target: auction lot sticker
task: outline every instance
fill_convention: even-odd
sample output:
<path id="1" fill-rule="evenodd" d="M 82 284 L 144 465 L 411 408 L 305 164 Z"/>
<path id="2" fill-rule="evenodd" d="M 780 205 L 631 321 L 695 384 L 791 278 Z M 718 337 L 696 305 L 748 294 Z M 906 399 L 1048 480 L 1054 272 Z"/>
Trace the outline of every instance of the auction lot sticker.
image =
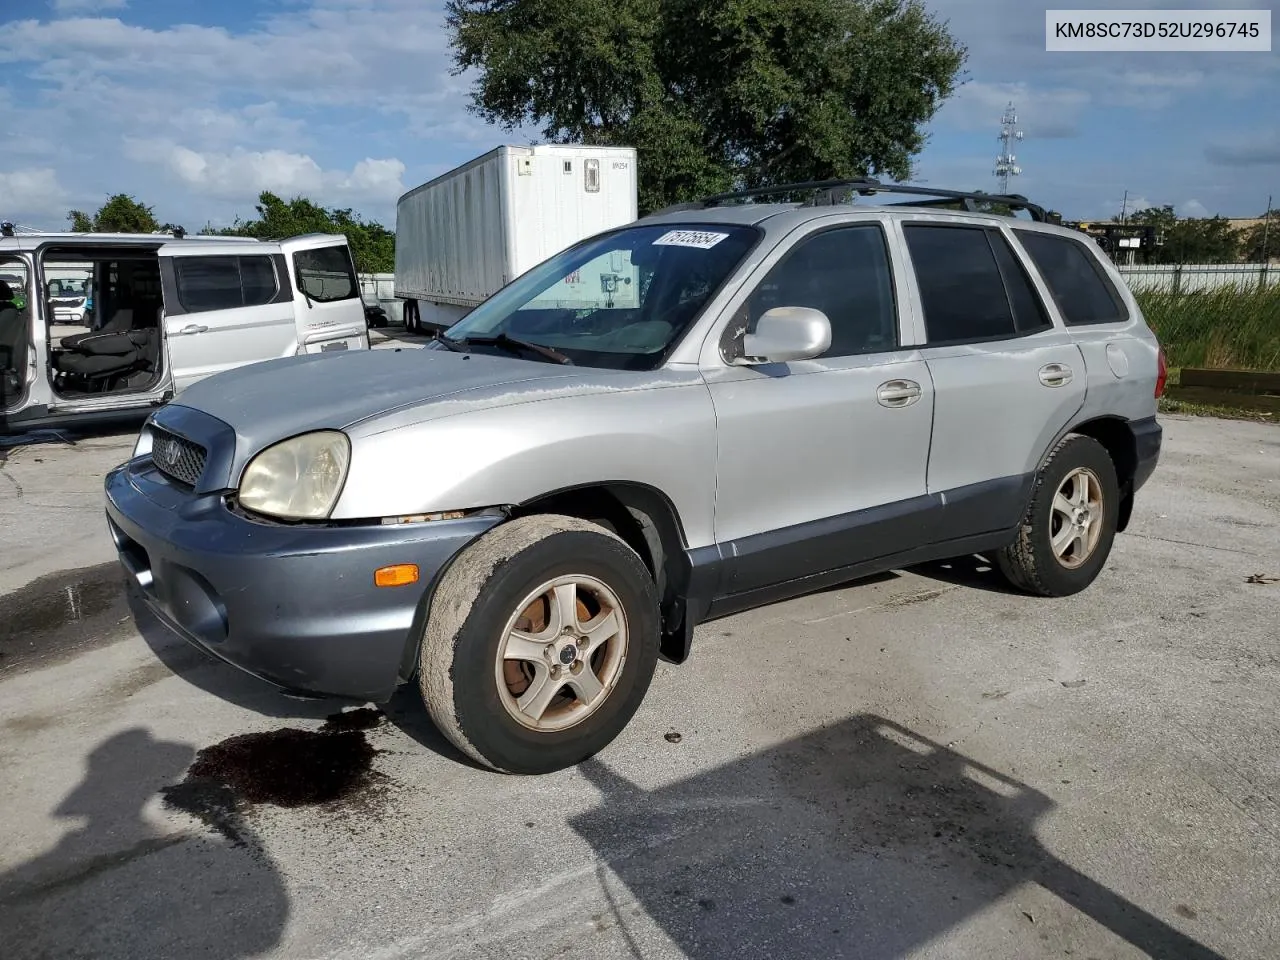
<path id="1" fill-rule="evenodd" d="M 673 230 L 653 241 L 653 245 L 666 245 L 690 247 L 702 249 L 710 249 L 729 236 L 729 233 L 686 230 Z"/>

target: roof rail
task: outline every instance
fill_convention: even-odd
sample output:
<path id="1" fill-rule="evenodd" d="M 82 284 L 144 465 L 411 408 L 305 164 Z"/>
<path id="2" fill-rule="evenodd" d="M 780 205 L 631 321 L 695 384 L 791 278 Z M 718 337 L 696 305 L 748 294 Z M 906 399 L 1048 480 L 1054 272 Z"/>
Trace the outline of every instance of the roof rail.
<path id="1" fill-rule="evenodd" d="M 893 193 L 926 196 L 936 198 L 928 201 L 900 201 L 890 205 L 930 207 L 952 206 L 959 200 L 968 212 L 981 212 L 978 203 L 999 204 L 1012 208 L 1026 210 L 1033 220 L 1044 223 L 1047 219 L 1046 210 L 1019 194 L 1008 195 L 938 189 L 914 185 L 886 183 L 873 178 L 810 181 L 753 188 L 714 195 L 692 202 L 673 205 L 657 212 L 662 213 L 705 209 L 728 201 L 749 199 L 815 190 L 816 195 L 802 205 L 807 207 L 840 203 L 843 196 L 853 191 L 865 197 L 879 193 Z"/>

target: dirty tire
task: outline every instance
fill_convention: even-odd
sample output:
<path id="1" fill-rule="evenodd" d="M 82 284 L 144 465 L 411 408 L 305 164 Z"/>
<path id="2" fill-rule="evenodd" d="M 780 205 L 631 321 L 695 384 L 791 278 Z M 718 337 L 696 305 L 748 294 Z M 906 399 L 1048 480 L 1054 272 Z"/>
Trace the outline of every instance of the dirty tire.
<path id="1" fill-rule="evenodd" d="M 1053 449 L 1037 474 L 1030 502 L 1014 543 L 997 553 L 997 565 L 1008 581 L 1020 590 L 1046 597 L 1062 597 L 1078 593 L 1090 585 L 1100 572 L 1108 557 L 1115 537 L 1120 503 L 1119 485 L 1114 464 L 1107 450 L 1093 438 L 1078 434 L 1068 434 Z M 1080 468 L 1091 470 L 1100 481 L 1103 511 L 1100 537 L 1087 561 L 1075 568 L 1066 567 L 1056 556 L 1049 541 L 1053 498 L 1068 475 Z"/>
<path id="2" fill-rule="evenodd" d="M 587 521 L 555 514 L 518 518 L 492 529 L 465 550 L 447 570 L 434 594 L 420 656 L 419 685 L 430 716 L 440 731 L 459 749 L 476 761 L 501 773 L 544 774 L 571 766 L 593 756 L 610 743 L 631 720 L 648 690 L 656 666 L 660 635 L 658 600 L 653 578 L 637 553 L 615 534 Z M 495 669 L 505 626 L 525 596 L 552 577 L 589 575 L 607 585 L 620 601 L 629 635 L 625 659 L 613 690 L 594 712 L 570 728 L 551 732 L 531 729 L 512 717 L 500 698 Z"/>

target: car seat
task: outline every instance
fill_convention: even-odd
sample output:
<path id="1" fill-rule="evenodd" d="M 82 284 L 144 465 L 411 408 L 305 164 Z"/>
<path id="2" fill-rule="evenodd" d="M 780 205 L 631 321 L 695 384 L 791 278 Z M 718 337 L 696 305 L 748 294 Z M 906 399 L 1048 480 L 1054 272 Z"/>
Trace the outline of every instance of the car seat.
<path id="1" fill-rule="evenodd" d="M 29 339 L 27 319 L 15 306 L 13 289 L 6 283 L 0 280 L 0 406 L 4 406 L 10 398 L 15 397 L 22 391 L 28 361 Z"/>
<path id="2" fill-rule="evenodd" d="M 62 339 L 63 350 L 53 357 L 53 367 L 72 380 L 92 384 L 119 384 L 136 374 L 155 371 L 159 353 L 158 309 L 144 309 L 136 311 L 138 319 L 136 323 L 134 309 L 119 309 L 105 326 L 97 331 L 73 335 Z"/>
<path id="3" fill-rule="evenodd" d="M 60 345 L 66 350 L 78 350 L 81 343 L 88 339 L 111 334 L 127 333 L 133 327 L 133 311 L 127 308 L 118 310 L 100 329 L 69 335 L 60 339 Z"/>

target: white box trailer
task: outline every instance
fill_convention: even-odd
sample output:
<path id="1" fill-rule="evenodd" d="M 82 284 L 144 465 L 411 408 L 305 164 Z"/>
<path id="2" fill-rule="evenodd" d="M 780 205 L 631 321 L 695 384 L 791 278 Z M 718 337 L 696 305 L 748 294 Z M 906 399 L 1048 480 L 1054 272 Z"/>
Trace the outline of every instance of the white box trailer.
<path id="1" fill-rule="evenodd" d="M 397 209 L 394 294 L 404 302 L 407 328 L 446 328 L 522 273 L 582 239 L 638 219 L 637 161 L 635 148 L 544 145 L 535 147 L 501 146 L 401 196 Z M 581 288 L 598 294 L 609 278 L 581 277 Z"/>

